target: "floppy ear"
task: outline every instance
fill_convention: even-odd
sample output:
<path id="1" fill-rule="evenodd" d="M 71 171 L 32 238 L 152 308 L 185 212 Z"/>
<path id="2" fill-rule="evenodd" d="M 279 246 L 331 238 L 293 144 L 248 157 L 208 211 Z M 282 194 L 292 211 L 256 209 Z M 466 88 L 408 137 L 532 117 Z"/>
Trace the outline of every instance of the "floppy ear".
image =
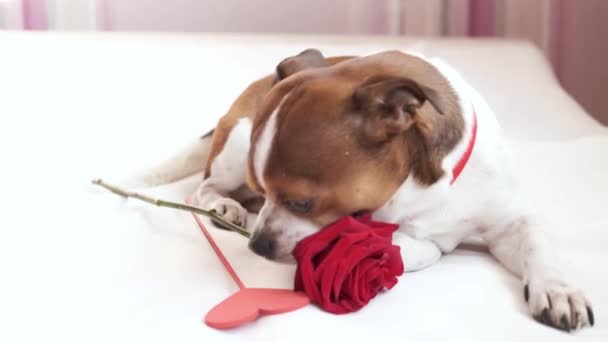
<path id="1" fill-rule="evenodd" d="M 409 129 L 413 124 L 419 121 L 418 110 L 428 100 L 440 114 L 444 114 L 445 110 L 443 101 L 435 90 L 421 85 L 411 79 L 401 78 L 384 78 L 379 80 L 365 83 L 354 91 L 353 100 L 354 109 L 365 116 L 362 121 L 364 132 L 372 142 L 382 142 Z"/>
<path id="2" fill-rule="evenodd" d="M 287 58 L 280 62 L 276 68 L 276 71 L 278 80 L 281 80 L 304 69 L 319 67 L 322 67 L 326 65 L 324 57 L 320 51 L 315 49 L 307 49 L 295 56 Z"/>

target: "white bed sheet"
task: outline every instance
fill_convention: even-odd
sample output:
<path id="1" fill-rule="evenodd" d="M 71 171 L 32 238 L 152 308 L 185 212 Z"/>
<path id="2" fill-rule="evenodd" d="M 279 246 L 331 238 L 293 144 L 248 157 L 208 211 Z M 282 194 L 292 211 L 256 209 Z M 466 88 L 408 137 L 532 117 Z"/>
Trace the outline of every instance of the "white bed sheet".
<path id="1" fill-rule="evenodd" d="M 0 148 L 2 158 L 0 236 L 1 275 L 0 290 L 0 341 L 59 339 L 65 340 L 302 341 L 333 339 L 369 340 L 382 338 L 388 341 L 488 341 L 538 340 L 543 341 L 604 341 L 608 339 L 608 276 L 604 267 L 608 257 L 606 197 L 608 193 L 608 138 L 605 128 L 594 122 L 556 83 L 541 55 L 528 44 L 517 42 L 449 40 L 383 39 L 367 37 L 313 37 L 137 34 L 36 33 L 32 34 L 1 32 L 0 37 Z M 364 54 L 391 48 L 412 49 L 444 57 L 461 71 L 489 99 L 513 144 L 515 153 L 539 210 L 550 213 L 556 223 L 551 232 L 570 278 L 585 289 L 596 306 L 596 327 L 571 336 L 534 323 L 523 304 L 521 285 L 489 256 L 476 251 L 458 250 L 427 270 L 403 276 L 399 285 L 358 313 L 335 317 L 310 306 L 296 312 L 270 317 L 233 331 L 219 332 L 201 323 L 205 312 L 236 289 L 188 214 L 121 199 L 88 185 L 92 178 L 101 176 L 113 181 L 148 165 L 208 130 L 248 81 L 269 72 L 281 58 L 313 45 L 330 54 Z M 251 286 L 290 287 L 294 267 L 276 264 L 251 256 L 241 236 L 217 230 L 213 231 L 244 281 Z M 196 185 L 200 176 L 148 192 L 181 201 Z"/>

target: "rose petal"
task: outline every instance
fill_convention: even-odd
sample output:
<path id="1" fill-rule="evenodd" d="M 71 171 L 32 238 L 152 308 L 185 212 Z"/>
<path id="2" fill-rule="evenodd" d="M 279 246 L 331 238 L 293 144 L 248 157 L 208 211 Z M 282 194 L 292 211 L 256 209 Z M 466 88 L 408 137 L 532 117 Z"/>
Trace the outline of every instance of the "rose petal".
<path id="1" fill-rule="evenodd" d="M 323 260 L 315 272 L 315 278 L 320 285 L 321 293 L 321 298 L 326 302 L 331 302 L 332 285 L 335 287 L 341 287 L 343 280 L 334 278 L 336 277 L 336 272 L 339 266 L 345 266 L 340 262 L 345 261 L 343 257 L 348 249 L 352 247 L 353 241 L 365 239 L 366 233 L 362 237 L 360 233 L 358 234 L 352 234 L 344 237 L 338 241 L 334 247 L 327 255 L 326 259 Z"/>
<path id="2" fill-rule="evenodd" d="M 382 248 L 382 246 L 378 244 L 373 244 L 371 247 L 368 243 L 369 239 L 364 240 L 360 240 L 358 244 L 354 245 L 350 248 L 347 251 L 342 257 L 342 262 L 341 262 L 344 266 L 340 267 L 336 272 L 335 277 L 334 293 L 339 291 L 340 286 L 343 282 L 345 277 L 353 270 L 353 268 L 378 250 Z"/>
<path id="3" fill-rule="evenodd" d="M 358 309 L 353 303 L 354 292 L 358 290 L 358 282 L 355 280 L 358 279 L 358 273 L 359 273 L 356 267 L 349 275 L 346 279 L 344 283 L 344 287 L 341 292 L 338 300 L 340 304 L 346 311 L 350 312 L 354 311 Z"/>
<path id="4" fill-rule="evenodd" d="M 314 234 L 302 240 L 297 244 L 292 253 L 297 260 L 304 258 L 308 259 L 312 259 L 316 255 L 324 250 L 330 245 L 332 241 L 338 237 L 340 230 L 337 226 L 334 228 L 326 228 L 322 230 L 316 234 L 326 233 L 322 235 L 318 235 Z"/>
<path id="5" fill-rule="evenodd" d="M 389 268 L 391 273 L 397 276 L 399 276 L 403 274 L 405 270 L 402 257 L 400 251 L 401 250 L 399 246 L 391 245 L 387 250 L 388 256 L 389 254 L 389 259 L 387 260 L 387 264 Z"/>
<path id="6" fill-rule="evenodd" d="M 344 232 L 355 230 L 363 230 L 367 229 L 366 226 L 361 223 L 350 216 L 346 216 L 332 224 L 323 228 L 318 232 L 305 238 L 298 243 L 294 249 L 293 253 L 296 259 L 307 256 L 310 257 L 325 250 L 331 242 L 339 237 Z"/>
<path id="7" fill-rule="evenodd" d="M 364 274 L 362 274 L 361 278 L 365 280 L 366 283 L 368 288 L 371 289 L 377 288 L 381 282 L 384 278 L 384 275 L 381 268 L 379 268 L 377 262 L 376 264 L 375 262 L 374 267 L 369 268 Z"/>
<path id="8" fill-rule="evenodd" d="M 304 291 L 313 302 L 318 302 L 320 299 L 320 294 L 317 286 L 314 280 L 313 274 L 314 270 L 312 263 L 308 260 L 301 260 L 298 264 L 296 273 L 301 275 L 296 278 L 294 289 L 297 291 Z"/>
<path id="9" fill-rule="evenodd" d="M 398 282 L 398 278 L 391 274 L 392 275 L 387 275 L 385 274 L 382 284 L 382 287 L 389 290 L 393 288 Z"/>
<path id="10" fill-rule="evenodd" d="M 400 227 L 396 224 L 387 223 L 383 222 L 372 221 L 371 214 L 361 219 L 362 222 L 373 229 L 373 231 L 382 236 L 386 237 L 391 238 L 393 233 Z"/>
<path id="11" fill-rule="evenodd" d="M 370 291 L 373 286 L 370 282 L 370 273 L 377 272 L 378 266 L 378 259 L 367 259 L 362 261 L 359 268 L 359 278 L 358 276 L 359 284 L 359 292 L 356 293 L 360 302 L 368 302 L 370 297 Z"/>
<path id="12" fill-rule="evenodd" d="M 333 267 L 327 269 L 326 272 L 332 275 L 333 282 L 331 282 L 333 298 L 338 298 L 340 293 L 343 289 L 346 276 L 350 274 L 355 266 L 359 263 L 361 259 L 365 258 L 367 251 L 362 247 L 360 243 L 366 241 L 366 237 L 370 235 L 366 233 L 362 234 L 358 233 L 354 234 L 345 235 L 344 241 L 348 248 L 343 251 L 341 249 L 341 255 L 336 256 L 336 261 L 333 265 Z"/>
<path id="13" fill-rule="evenodd" d="M 341 304 L 346 306 L 349 311 L 357 310 L 366 304 L 369 300 L 368 295 L 367 285 L 361 274 L 367 270 L 374 267 L 377 262 L 372 258 L 365 254 L 370 252 L 364 244 L 359 244 L 348 250 L 352 255 L 343 257 L 345 261 L 349 261 L 349 257 L 353 257 L 358 256 L 353 264 L 349 262 L 349 266 L 339 269 L 336 279 L 340 279 L 341 277 L 345 277 L 342 287 L 334 286 L 334 297 L 339 294 L 337 297 L 341 298 Z"/>

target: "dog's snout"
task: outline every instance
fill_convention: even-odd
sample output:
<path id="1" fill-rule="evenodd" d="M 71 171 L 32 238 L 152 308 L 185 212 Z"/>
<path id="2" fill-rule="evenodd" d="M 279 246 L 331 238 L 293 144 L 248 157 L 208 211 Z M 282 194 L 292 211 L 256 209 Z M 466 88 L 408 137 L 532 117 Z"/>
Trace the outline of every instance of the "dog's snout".
<path id="1" fill-rule="evenodd" d="M 249 248 L 257 254 L 270 259 L 274 258 L 276 251 L 276 243 L 274 239 L 271 234 L 263 233 L 261 234 L 257 234 L 252 237 L 249 243 Z"/>

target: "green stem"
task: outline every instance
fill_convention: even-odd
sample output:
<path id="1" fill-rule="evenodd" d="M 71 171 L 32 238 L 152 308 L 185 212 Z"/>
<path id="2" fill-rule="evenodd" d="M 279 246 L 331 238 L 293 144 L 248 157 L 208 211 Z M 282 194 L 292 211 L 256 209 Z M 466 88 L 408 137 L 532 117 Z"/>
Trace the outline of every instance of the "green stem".
<path id="1" fill-rule="evenodd" d="M 172 202 L 159 199 L 150 196 L 135 192 L 129 191 L 107 183 L 101 179 L 96 179 L 91 182 L 125 198 L 133 198 L 161 207 L 171 208 L 185 211 L 192 212 L 206 216 L 213 222 L 219 226 L 237 233 L 247 238 L 251 236 L 250 232 L 245 229 L 226 220 L 214 210 L 205 210 L 201 208 L 179 203 Z"/>

